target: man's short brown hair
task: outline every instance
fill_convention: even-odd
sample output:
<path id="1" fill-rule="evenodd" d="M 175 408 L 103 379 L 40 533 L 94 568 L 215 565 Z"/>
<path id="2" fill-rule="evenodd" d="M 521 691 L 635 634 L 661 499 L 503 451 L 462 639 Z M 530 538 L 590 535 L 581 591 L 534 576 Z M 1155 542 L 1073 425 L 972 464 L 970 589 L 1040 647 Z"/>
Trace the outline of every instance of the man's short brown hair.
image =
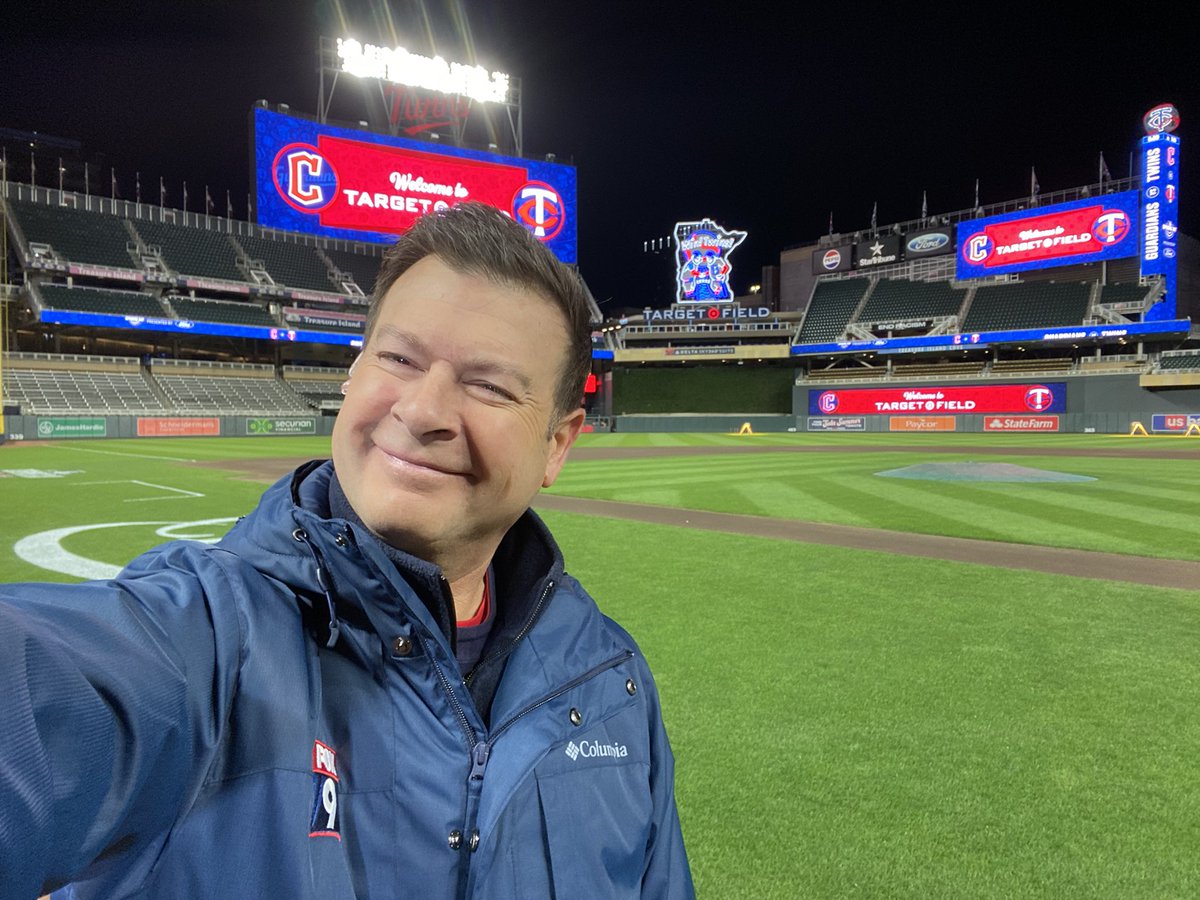
<path id="1" fill-rule="evenodd" d="M 591 310 L 587 292 L 580 278 L 527 230 L 490 205 L 472 201 L 421 216 L 409 230 L 385 253 L 376 281 L 364 330 L 364 348 L 369 341 L 388 290 L 408 269 L 427 256 L 434 256 L 459 273 L 483 277 L 497 285 L 531 291 L 561 310 L 568 337 L 563 369 L 555 393 L 555 421 L 581 406 L 586 378 L 591 369 Z"/>

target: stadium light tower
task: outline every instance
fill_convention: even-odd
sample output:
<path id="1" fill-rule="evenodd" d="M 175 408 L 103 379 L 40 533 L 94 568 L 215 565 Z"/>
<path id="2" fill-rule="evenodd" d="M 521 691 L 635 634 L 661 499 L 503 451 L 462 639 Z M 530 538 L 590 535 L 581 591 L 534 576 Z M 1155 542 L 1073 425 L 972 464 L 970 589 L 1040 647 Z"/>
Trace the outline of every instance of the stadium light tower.
<path id="1" fill-rule="evenodd" d="M 439 56 L 425 57 L 402 47 L 375 46 L 349 37 L 336 39 L 322 36 L 319 43 L 319 87 L 317 121 L 326 125 L 337 88 L 343 76 L 362 81 L 372 96 L 376 90 L 387 120 L 387 134 L 412 137 L 435 129 L 450 136 L 456 145 L 464 145 L 470 129 L 478 145 L 507 143 L 514 155 L 523 156 L 523 128 L 520 80 L 505 73 L 470 64 L 448 61 Z"/>

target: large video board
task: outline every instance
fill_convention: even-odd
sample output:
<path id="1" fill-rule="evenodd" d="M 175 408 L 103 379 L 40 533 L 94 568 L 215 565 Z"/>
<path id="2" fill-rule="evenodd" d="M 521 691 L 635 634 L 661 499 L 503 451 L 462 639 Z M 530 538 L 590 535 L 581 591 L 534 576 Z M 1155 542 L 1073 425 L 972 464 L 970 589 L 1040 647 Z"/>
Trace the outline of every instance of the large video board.
<path id="1" fill-rule="evenodd" d="M 565 263 L 577 263 L 576 169 L 556 162 L 530 160 L 335 127 L 257 107 L 252 117 L 257 221 L 262 226 L 352 240 L 387 242 L 407 230 L 422 213 L 476 199 L 499 208 L 527 227 Z"/>
<path id="2" fill-rule="evenodd" d="M 962 222 L 958 226 L 957 278 L 964 279 L 1135 256 L 1138 252 L 1139 195 L 1136 190 Z"/>

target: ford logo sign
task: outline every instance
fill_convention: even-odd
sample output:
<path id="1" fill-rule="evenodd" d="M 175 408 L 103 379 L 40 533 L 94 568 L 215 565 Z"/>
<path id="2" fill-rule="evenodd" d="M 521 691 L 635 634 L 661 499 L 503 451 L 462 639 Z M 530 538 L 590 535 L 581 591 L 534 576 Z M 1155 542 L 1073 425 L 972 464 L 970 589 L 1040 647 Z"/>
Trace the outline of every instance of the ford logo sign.
<path id="1" fill-rule="evenodd" d="M 948 235 L 944 233 L 930 233 L 917 236 L 909 240 L 906 246 L 908 251 L 914 253 L 924 253 L 933 251 L 941 248 L 945 246 L 949 243 L 950 239 Z"/>

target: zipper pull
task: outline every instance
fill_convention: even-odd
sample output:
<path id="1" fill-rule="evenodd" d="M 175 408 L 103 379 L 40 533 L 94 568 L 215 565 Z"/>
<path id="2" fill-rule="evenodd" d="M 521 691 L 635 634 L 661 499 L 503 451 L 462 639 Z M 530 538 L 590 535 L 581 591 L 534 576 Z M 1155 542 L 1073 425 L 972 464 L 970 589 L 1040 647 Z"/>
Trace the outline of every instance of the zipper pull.
<path id="1" fill-rule="evenodd" d="M 469 779 L 474 781 L 483 779 L 490 752 L 490 745 L 484 741 L 480 741 L 474 747 L 472 753 L 472 767 Z"/>

